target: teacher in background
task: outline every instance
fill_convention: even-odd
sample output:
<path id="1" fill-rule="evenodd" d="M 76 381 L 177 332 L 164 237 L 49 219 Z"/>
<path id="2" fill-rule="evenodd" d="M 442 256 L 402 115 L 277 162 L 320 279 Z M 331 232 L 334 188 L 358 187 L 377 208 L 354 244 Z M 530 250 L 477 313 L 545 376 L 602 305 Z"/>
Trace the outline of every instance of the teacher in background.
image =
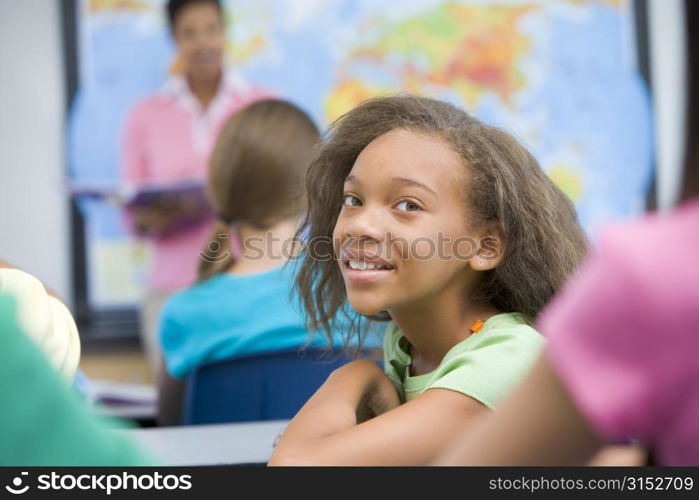
<path id="1" fill-rule="evenodd" d="M 262 91 L 247 84 L 239 77 L 224 68 L 225 29 L 223 11 L 219 0 L 168 0 L 166 10 L 170 29 L 178 51 L 175 73 L 159 92 L 138 102 L 128 114 L 122 140 L 122 182 L 128 189 L 137 191 L 149 187 L 192 182 L 205 182 L 210 152 L 222 125 L 233 112 L 264 95 Z M 127 224 L 133 233 L 148 240 L 151 246 L 153 259 L 146 278 L 147 286 L 141 310 L 141 339 L 153 373 L 157 373 L 160 362 L 156 339 L 161 307 L 170 294 L 195 282 L 199 253 L 214 223 L 213 214 L 203 214 L 195 224 L 180 225 L 177 221 L 184 215 L 191 221 L 191 206 L 171 200 L 166 204 L 126 209 Z"/>

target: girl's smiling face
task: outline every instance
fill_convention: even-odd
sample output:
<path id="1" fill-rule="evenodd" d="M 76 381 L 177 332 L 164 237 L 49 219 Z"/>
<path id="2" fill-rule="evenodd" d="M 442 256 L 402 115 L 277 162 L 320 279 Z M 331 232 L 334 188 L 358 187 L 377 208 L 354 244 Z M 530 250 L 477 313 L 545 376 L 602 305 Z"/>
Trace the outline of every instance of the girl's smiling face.
<path id="1" fill-rule="evenodd" d="M 492 268 L 495 263 L 472 257 L 476 250 L 470 243 L 484 236 L 473 231 L 463 195 L 467 174 L 463 161 L 442 139 L 401 129 L 396 129 L 380 136 L 369 144 L 358 156 L 344 184 L 344 201 L 333 232 L 334 248 L 346 287 L 348 299 L 354 309 L 367 316 L 404 307 L 422 306 L 447 294 L 466 294 L 477 282 L 477 271 Z"/>

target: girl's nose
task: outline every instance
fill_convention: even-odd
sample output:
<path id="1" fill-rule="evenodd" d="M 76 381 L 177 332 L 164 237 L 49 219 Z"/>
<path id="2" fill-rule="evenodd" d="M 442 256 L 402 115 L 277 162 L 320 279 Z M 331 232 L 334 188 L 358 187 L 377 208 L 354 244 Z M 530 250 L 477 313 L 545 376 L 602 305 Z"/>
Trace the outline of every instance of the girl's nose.
<path id="1" fill-rule="evenodd" d="M 384 237 L 385 229 L 383 225 L 382 217 L 378 209 L 371 209 L 368 207 L 362 207 L 362 209 L 353 215 L 346 222 L 344 229 L 345 236 L 352 237 L 358 239 L 368 239 L 376 241 L 383 241 Z"/>

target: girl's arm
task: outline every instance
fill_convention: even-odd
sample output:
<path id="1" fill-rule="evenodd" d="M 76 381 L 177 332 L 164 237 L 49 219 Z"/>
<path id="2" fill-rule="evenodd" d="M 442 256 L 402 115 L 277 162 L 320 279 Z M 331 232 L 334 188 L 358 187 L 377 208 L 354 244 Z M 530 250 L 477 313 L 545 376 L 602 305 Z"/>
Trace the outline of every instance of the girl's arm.
<path id="1" fill-rule="evenodd" d="M 466 431 L 463 425 L 459 436 L 452 440 L 450 447 L 437 459 L 436 464 L 446 465 L 578 465 L 586 463 L 603 444 L 602 439 L 596 434 L 577 408 L 544 355 L 540 359 L 529 376 L 502 404 L 495 413 L 479 421 L 477 426 L 472 426 Z"/>
<path id="2" fill-rule="evenodd" d="M 393 384 L 374 363 L 364 360 L 350 363 L 336 370 L 289 424 L 268 465 L 420 465 L 432 460 L 453 438 L 454 433 L 462 429 L 463 424 L 487 409 L 482 404 L 460 393 L 444 389 L 431 389 L 407 403 L 400 405 Z"/>

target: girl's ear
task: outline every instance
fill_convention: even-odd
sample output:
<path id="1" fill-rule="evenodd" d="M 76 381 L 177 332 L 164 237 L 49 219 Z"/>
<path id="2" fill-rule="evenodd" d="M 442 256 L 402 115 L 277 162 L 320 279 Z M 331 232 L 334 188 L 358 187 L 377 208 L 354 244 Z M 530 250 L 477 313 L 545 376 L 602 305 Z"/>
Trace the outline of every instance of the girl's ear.
<path id="1" fill-rule="evenodd" d="M 505 243 L 500 231 L 494 226 L 490 226 L 477 243 L 477 252 L 469 262 L 470 267 L 475 271 L 485 271 L 493 269 L 499 264 L 504 256 L 505 248 Z"/>

